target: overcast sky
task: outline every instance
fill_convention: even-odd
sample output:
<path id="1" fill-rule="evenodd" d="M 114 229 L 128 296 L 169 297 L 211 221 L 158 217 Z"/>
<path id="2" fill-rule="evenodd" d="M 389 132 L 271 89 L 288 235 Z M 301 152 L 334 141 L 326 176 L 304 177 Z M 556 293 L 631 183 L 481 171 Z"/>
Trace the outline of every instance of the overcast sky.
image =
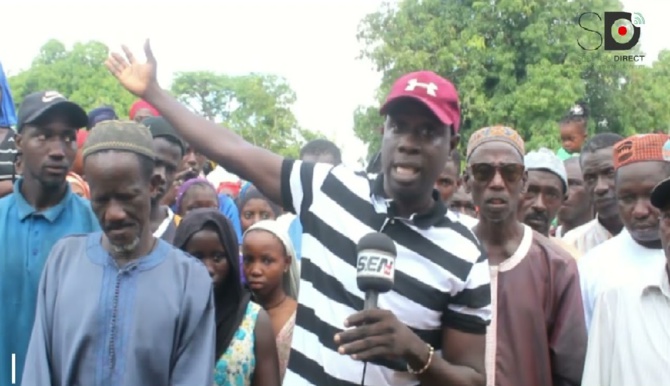
<path id="1" fill-rule="evenodd" d="M 274 73 L 286 77 L 298 96 L 294 111 L 301 125 L 309 129 L 321 131 L 343 147 L 345 162 L 352 163 L 365 154 L 365 147 L 354 137 L 352 113 L 357 105 L 374 103 L 373 96 L 381 78 L 369 62 L 356 59 L 361 47 L 355 37 L 359 21 L 379 6 L 382 0 L 250 0 L 186 1 L 115 0 L 113 6 L 102 0 L 73 1 L 1 0 L 0 59 L 9 75 L 29 66 L 42 44 L 52 38 L 60 40 L 69 47 L 76 41 L 99 40 L 114 48 L 125 42 L 138 53 L 145 38 L 150 37 L 159 65 L 159 77 L 162 84 L 168 86 L 175 71 L 209 70 L 230 74 L 254 72 Z M 646 23 L 642 32 L 641 43 L 649 58 L 655 58 L 661 49 L 670 48 L 668 39 L 670 24 L 665 19 L 670 13 L 670 0 L 624 0 L 626 10 L 643 14 Z"/>

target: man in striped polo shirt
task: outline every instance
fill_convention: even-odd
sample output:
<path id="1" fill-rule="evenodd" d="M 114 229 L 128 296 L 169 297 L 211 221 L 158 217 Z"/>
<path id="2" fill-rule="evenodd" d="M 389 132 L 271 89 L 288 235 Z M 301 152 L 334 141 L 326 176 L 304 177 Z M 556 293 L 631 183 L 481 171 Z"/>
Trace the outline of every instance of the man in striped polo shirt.
<path id="1" fill-rule="evenodd" d="M 115 53 L 106 64 L 111 73 L 131 92 L 155 106 L 188 142 L 211 159 L 255 185 L 270 198 L 298 214 L 303 225 L 303 236 L 299 303 L 289 365 L 283 384 L 291 386 L 404 385 L 485 385 L 484 357 L 486 328 L 491 318 L 491 300 L 488 261 L 475 237 L 443 204 L 433 186 L 458 138 L 460 115 L 457 92 L 451 83 L 432 72 L 422 71 L 405 75 L 396 82 L 381 112 L 386 116 L 381 153 L 381 173 L 375 179 L 340 166 L 287 159 L 250 144 L 233 132 L 194 114 L 159 87 L 156 78 L 156 61 L 147 42 L 145 49 L 147 63 L 140 63 L 126 49 L 126 59 Z M 398 252 L 394 289 L 379 296 L 379 309 L 362 312 L 364 295 L 356 286 L 356 244 L 365 234 L 381 231 L 395 241 Z M 369 360 L 365 379 L 361 381 L 365 360 Z"/>

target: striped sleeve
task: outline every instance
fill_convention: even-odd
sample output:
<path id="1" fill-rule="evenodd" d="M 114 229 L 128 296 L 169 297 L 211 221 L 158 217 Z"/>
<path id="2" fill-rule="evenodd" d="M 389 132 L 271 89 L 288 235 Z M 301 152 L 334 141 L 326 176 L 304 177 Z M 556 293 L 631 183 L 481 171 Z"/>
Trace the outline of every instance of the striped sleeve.
<path id="1" fill-rule="evenodd" d="M 320 163 L 305 162 L 286 158 L 283 162 L 281 172 L 281 187 L 282 205 L 284 209 L 299 216 L 309 208 L 313 201 L 314 194 L 320 192 L 324 181 L 332 169 L 332 165 Z"/>
<path id="2" fill-rule="evenodd" d="M 452 296 L 445 309 L 442 316 L 442 326 L 468 333 L 477 334 L 486 334 L 486 328 L 489 324 L 492 316 L 491 291 L 489 265 L 488 259 L 485 253 L 480 247 L 481 255 L 472 266 L 470 271 L 465 281 L 461 291 Z"/>

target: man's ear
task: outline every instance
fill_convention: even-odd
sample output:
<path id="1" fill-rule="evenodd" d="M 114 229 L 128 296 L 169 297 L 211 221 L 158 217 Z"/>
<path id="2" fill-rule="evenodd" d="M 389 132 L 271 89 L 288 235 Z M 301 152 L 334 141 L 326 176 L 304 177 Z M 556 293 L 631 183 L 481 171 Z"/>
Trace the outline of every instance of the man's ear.
<path id="1" fill-rule="evenodd" d="M 23 135 L 21 134 L 16 134 L 15 139 L 15 146 L 19 153 L 23 152 L 22 151 L 22 143 Z"/>
<path id="2" fill-rule="evenodd" d="M 158 194 L 158 189 L 160 188 L 161 184 L 161 179 L 160 175 L 156 174 L 152 174 L 152 175 L 149 181 L 150 183 L 150 195 L 152 199 Z"/>
<path id="3" fill-rule="evenodd" d="M 454 151 L 458 149 L 460 142 L 460 134 L 456 133 L 457 134 L 452 134 L 450 144 L 451 151 Z"/>
<path id="4" fill-rule="evenodd" d="M 465 172 L 461 180 L 467 194 L 471 194 L 472 192 L 471 186 L 470 183 L 471 182 L 470 178 L 469 173 Z"/>
<path id="5" fill-rule="evenodd" d="M 526 171 L 524 171 L 522 179 L 522 185 L 521 194 L 525 194 L 527 192 L 528 182 L 528 172 Z"/>

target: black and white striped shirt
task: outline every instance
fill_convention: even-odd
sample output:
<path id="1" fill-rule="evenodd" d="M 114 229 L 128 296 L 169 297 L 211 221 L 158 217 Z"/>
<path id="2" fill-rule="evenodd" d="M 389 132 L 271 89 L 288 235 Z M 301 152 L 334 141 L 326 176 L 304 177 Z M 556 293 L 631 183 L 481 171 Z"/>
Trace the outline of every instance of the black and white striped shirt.
<path id="1" fill-rule="evenodd" d="M 387 234 L 397 245 L 397 253 L 394 290 L 379 296 L 378 307 L 390 310 L 440 354 L 442 328 L 447 327 L 466 332 L 484 335 L 491 316 L 491 299 L 488 261 L 473 233 L 442 205 L 440 199 L 430 213 L 405 219 L 392 216 L 394 205 L 384 197 L 382 176 L 374 179 L 362 173 L 356 173 L 344 167 L 284 160 L 281 174 L 281 185 L 284 207 L 299 214 L 303 227 L 300 293 L 289 364 L 283 385 L 298 386 L 314 385 L 325 386 L 360 385 L 363 364 L 337 352 L 333 336 L 344 329 L 343 322 L 350 315 L 363 309 L 364 295 L 356 285 L 356 243 L 366 234 L 377 231 Z M 384 365 L 368 363 L 366 385 L 417 385 L 417 379 L 406 371 L 404 366 L 388 363 Z"/>
<path id="2" fill-rule="evenodd" d="M 0 181 L 11 180 L 13 176 L 14 172 L 16 157 L 18 150 L 15 145 L 15 132 L 10 129 L 4 139 L 0 143 Z"/>

